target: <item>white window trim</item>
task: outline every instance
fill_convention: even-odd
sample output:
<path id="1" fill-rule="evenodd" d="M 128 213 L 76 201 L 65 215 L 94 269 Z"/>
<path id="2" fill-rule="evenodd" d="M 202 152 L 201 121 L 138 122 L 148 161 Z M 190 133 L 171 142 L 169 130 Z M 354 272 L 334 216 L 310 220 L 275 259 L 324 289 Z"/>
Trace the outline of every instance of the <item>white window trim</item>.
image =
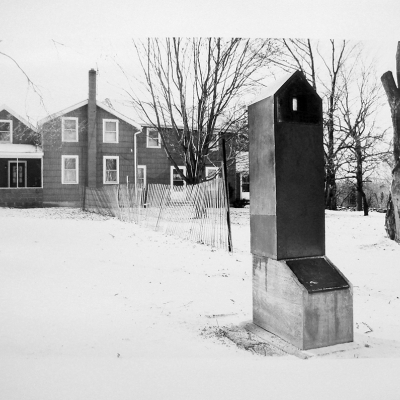
<path id="1" fill-rule="evenodd" d="M 77 117 L 62 117 L 62 142 L 79 142 L 79 122 Z M 65 140 L 64 135 L 64 121 L 67 120 L 75 120 L 76 122 L 76 140 Z"/>
<path id="2" fill-rule="evenodd" d="M 155 129 L 151 128 L 146 128 L 146 147 L 149 148 L 161 148 L 161 136 L 159 132 Z M 157 146 L 150 146 L 149 143 L 149 132 L 152 131 L 156 131 L 158 134 L 158 141 L 159 145 Z"/>
<path id="3" fill-rule="evenodd" d="M 211 166 L 206 166 L 205 168 L 205 172 L 206 178 L 208 177 L 208 173 L 211 171 L 214 171 L 218 173 L 220 169 L 221 168 L 213 166 L 209 167 Z"/>
<path id="4" fill-rule="evenodd" d="M 138 164 L 137 169 L 141 168 L 144 169 L 144 185 L 146 188 L 147 184 L 147 169 L 146 165 L 139 165 Z"/>
<path id="5" fill-rule="evenodd" d="M 103 119 L 103 143 L 119 143 L 119 120 L 117 119 Z M 107 141 L 106 142 L 105 137 L 106 129 L 105 131 L 106 126 L 106 122 L 115 122 L 116 124 L 116 141 Z"/>
<path id="6" fill-rule="evenodd" d="M 79 156 L 77 155 L 62 155 L 62 163 L 61 174 L 62 184 L 69 185 L 73 184 L 71 185 L 79 184 Z M 74 158 L 76 161 L 76 182 L 66 182 L 64 181 L 64 177 L 65 165 L 64 160 L 68 158 Z"/>
<path id="7" fill-rule="evenodd" d="M 173 172 L 175 168 L 176 167 L 172 166 L 170 168 L 170 186 L 173 187 Z M 178 168 L 183 170 L 184 175 L 186 175 L 186 166 L 178 166 Z M 183 184 L 184 188 L 186 185 L 186 181 L 183 181 L 184 185 Z"/>
<path id="8" fill-rule="evenodd" d="M 11 120 L 5 120 L 1 119 L 0 122 L 10 123 L 10 140 L 9 142 L 4 141 L 0 141 L 0 143 L 13 143 L 13 121 Z"/>
<path id="9" fill-rule="evenodd" d="M 103 184 L 119 184 L 119 156 L 103 156 Z M 106 179 L 106 160 L 108 159 L 116 159 L 117 161 L 117 181 L 115 182 L 107 182 Z"/>

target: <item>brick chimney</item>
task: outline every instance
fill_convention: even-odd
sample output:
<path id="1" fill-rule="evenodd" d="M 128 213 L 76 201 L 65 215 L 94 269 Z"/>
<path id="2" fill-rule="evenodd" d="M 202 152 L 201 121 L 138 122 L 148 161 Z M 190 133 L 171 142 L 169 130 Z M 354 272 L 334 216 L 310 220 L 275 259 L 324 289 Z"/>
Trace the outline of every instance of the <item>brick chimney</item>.
<path id="1" fill-rule="evenodd" d="M 96 71 L 92 68 L 89 72 L 89 86 L 88 109 L 88 187 L 96 187 L 97 175 L 97 145 L 96 112 Z"/>

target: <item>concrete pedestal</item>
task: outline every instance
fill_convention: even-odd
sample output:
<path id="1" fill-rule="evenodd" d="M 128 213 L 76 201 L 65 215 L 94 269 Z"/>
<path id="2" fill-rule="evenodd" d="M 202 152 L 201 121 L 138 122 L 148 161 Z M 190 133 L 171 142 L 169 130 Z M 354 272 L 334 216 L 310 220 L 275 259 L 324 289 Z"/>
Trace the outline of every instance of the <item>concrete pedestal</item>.
<path id="1" fill-rule="evenodd" d="M 286 260 L 276 260 L 266 257 L 253 255 L 253 323 L 282 338 L 300 349 L 304 350 L 328 346 L 353 341 L 353 296 L 351 283 L 344 276 L 325 256 Z"/>

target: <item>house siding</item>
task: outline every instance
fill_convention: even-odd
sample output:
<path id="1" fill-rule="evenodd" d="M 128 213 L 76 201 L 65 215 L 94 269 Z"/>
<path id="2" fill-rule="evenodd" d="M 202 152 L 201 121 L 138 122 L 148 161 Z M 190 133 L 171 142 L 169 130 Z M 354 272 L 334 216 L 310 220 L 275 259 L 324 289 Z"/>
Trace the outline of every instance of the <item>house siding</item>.
<path id="1" fill-rule="evenodd" d="M 138 165 L 146 165 L 147 184 L 157 183 L 160 184 L 170 184 L 170 168 L 173 164 L 168 158 L 162 144 L 160 148 L 147 148 L 147 143 L 146 132 L 147 128 L 143 128 L 141 132 L 137 136 L 137 161 Z M 230 200 L 234 201 L 240 193 L 236 187 L 236 163 L 234 162 L 228 169 L 228 181 L 230 196 Z M 206 166 L 220 166 L 222 161 L 222 151 L 218 150 L 210 155 L 210 158 L 214 164 L 210 163 L 206 164 Z M 184 165 L 183 159 L 177 165 Z M 179 159 L 175 153 L 175 159 Z"/>
<path id="2" fill-rule="evenodd" d="M 137 136 L 137 149 L 138 147 L 137 161 L 138 165 L 146 165 L 147 184 L 170 184 L 170 167 L 172 164 L 167 157 L 167 156 L 162 145 L 161 148 L 147 148 L 146 127 Z"/>
<path id="3" fill-rule="evenodd" d="M 88 180 L 88 139 L 87 118 L 88 106 L 86 105 L 42 125 L 46 133 L 44 139 L 44 190 L 43 201 L 45 206 L 63 206 L 80 207 L 82 199 L 82 186 L 87 186 Z M 103 187 L 103 156 L 119 156 L 119 183 L 126 183 L 127 176 L 130 183 L 134 183 L 134 148 L 133 137 L 135 128 L 129 124 L 97 106 L 96 111 L 96 155 L 96 187 Z M 79 155 L 79 184 L 62 184 L 62 155 Z M 61 142 L 61 117 L 77 117 L 79 122 L 78 142 Z M 103 143 L 103 119 L 114 119 L 119 121 L 119 143 Z"/>
<path id="4" fill-rule="evenodd" d="M 42 207 L 43 201 L 43 189 L 39 188 L 12 188 L 8 189 L 1 189 L 0 194 L 0 207 L 19 207 L 23 208 L 36 207 Z"/>
<path id="5" fill-rule="evenodd" d="M 112 114 L 98 107 L 97 108 L 97 116 L 96 120 L 97 130 L 97 180 L 96 178 L 97 187 L 103 186 L 103 156 L 119 156 L 119 183 L 126 183 L 127 176 L 129 183 L 134 183 L 134 127 L 126 122 L 116 117 Z M 114 119 L 119 121 L 119 139 L 118 143 L 103 143 L 103 119 Z"/>
<path id="6" fill-rule="evenodd" d="M 37 137 L 37 133 L 27 126 L 13 115 L 6 110 L 2 110 L 0 113 L 0 120 L 12 120 L 13 127 L 13 131 L 12 144 L 35 144 L 35 138 Z M 1 147 L 1 142 L 0 145 Z"/>
<path id="7" fill-rule="evenodd" d="M 86 181 L 87 159 L 87 104 L 60 117 L 43 124 L 43 148 L 44 152 L 43 167 L 43 202 L 44 206 L 66 206 L 77 207 L 81 206 L 80 185 L 84 185 Z M 79 156 L 79 184 L 62 184 L 62 155 L 75 155 Z M 62 117 L 74 117 L 78 118 L 78 142 L 62 142 L 61 125 Z"/>

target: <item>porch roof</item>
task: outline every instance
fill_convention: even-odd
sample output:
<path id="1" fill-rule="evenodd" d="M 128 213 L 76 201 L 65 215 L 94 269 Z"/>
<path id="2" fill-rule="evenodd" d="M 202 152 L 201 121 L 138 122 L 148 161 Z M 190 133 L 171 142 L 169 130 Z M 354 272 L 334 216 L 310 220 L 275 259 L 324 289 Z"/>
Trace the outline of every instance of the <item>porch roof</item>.
<path id="1" fill-rule="evenodd" d="M 0 144 L 0 158 L 43 158 L 43 152 L 41 147 L 33 145 L 27 144 Z"/>

